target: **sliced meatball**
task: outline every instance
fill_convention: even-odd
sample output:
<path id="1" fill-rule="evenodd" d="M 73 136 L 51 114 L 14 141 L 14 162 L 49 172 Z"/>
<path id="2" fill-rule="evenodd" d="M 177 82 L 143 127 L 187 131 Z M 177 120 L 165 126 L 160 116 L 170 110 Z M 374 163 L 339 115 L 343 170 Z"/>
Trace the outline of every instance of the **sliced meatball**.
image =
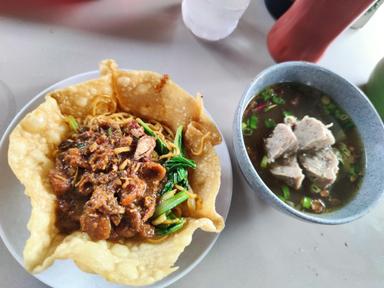
<path id="1" fill-rule="evenodd" d="M 268 159 L 269 163 L 273 163 L 277 159 L 283 156 L 287 157 L 288 156 L 296 152 L 298 148 L 298 143 L 295 135 L 292 130 L 290 126 L 286 124 L 280 123 L 275 128 L 272 133 L 270 137 L 266 139 L 265 144 Z"/>
<path id="2" fill-rule="evenodd" d="M 145 135 L 139 139 L 137 145 L 134 155 L 134 160 L 138 160 L 145 157 L 149 157 L 154 150 L 156 145 L 156 143 L 155 138 L 147 135 Z"/>
<path id="3" fill-rule="evenodd" d="M 312 150 L 316 151 L 332 145 L 335 143 L 335 139 L 332 133 L 325 124 L 315 118 L 311 117 L 305 116 L 302 120 L 297 122 L 294 129 L 294 133 L 298 139 L 299 150 L 306 151 Z"/>
<path id="4" fill-rule="evenodd" d="M 299 156 L 299 161 L 305 172 L 305 173 L 311 180 L 313 182 L 323 189 L 328 187 L 333 184 L 336 180 L 338 171 L 339 170 L 338 166 L 339 162 L 337 157 L 331 148 L 327 148 L 316 152 L 312 154 L 304 153 Z"/>
<path id="5" fill-rule="evenodd" d="M 302 171 L 302 170 L 298 164 L 296 157 L 291 157 L 287 159 L 284 159 L 275 163 L 271 166 L 270 172 L 277 178 L 281 179 L 283 181 L 289 186 L 297 190 L 301 188 L 302 184 L 303 181 L 305 177 Z"/>

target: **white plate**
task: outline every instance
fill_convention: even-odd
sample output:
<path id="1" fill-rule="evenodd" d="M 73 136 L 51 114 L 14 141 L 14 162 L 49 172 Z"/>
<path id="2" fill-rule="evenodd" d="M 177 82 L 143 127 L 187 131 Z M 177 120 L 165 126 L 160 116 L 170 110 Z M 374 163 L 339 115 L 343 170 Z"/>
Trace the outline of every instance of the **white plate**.
<path id="1" fill-rule="evenodd" d="M 16 260 L 23 266 L 23 261 L 22 254 L 25 242 L 30 235 L 26 227 L 30 214 L 31 209 L 28 197 L 24 195 L 24 189 L 9 168 L 7 155 L 9 134 L 21 119 L 29 112 L 42 103 L 47 92 L 98 77 L 99 71 L 91 71 L 68 78 L 51 86 L 40 93 L 29 102 L 15 117 L 5 132 L 0 142 L 0 234 L 6 246 Z M 43 272 L 33 275 L 38 279 L 51 287 L 60 288 L 72 287 L 70 288 L 99 287 L 107 288 L 128 287 L 113 284 L 96 275 L 83 272 L 70 260 L 56 260 L 52 266 Z M 181 255 L 176 264 L 179 268 L 178 270 L 162 280 L 154 284 L 146 287 L 165 287 L 178 280 L 192 270 L 207 254 L 217 239 L 219 234 L 213 233 L 209 233 L 199 230 L 194 233 L 192 242 Z M 216 204 L 217 211 L 226 219 L 230 205 L 232 193 L 232 170 L 231 163 L 227 147 L 223 139 L 223 143 L 217 146 L 216 150 L 220 158 L 222 171 L 221 180 L 221 185 Z"/>

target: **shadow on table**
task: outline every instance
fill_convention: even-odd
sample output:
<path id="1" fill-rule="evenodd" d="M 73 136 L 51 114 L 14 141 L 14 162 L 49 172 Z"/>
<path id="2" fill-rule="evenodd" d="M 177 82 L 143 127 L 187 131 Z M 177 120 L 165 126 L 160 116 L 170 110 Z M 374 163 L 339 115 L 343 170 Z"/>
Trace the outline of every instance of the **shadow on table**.
<path id="1" fill-rule="evenodd" d="M 213 53 L 210 54 L 217 59 L 228 71 L 232 71 L 234 77 L 244 78 L 244 76 L 255 75 L 263 69 L 273 64 L 274 62 L 270 56 L 266 44 L 266 35 L 267 31 L 263 31 L 261 27 L 252 24 L 242 19 L 239 24 L 236 30 L 227 38 L 217 42 L 212 42 L 201 40 L 199 40 L 200 44 Z"/>
<path id="2" fill-rule="evenodd" d="M 169 0 L 153 2 L 149 0 L 59 0 L 54 1 L 42 0 L 36 0 L 32 6 L 31 1 L 21 0 L 20 2 L 16 1 L 10 2 L 19 4 L 9 5 L 0 4 L 0 16 L 38 23 L 51 24 L 57 26 L 62 26 L 94 33 L 104 34 L 110 36 L 135 39 L 148 42 L 164 42 L 169 40 L 172 36 L 177 20 L 180 16 L 180 6 L 177 0 Z"/>
<path id="3" fill-rule="evenodd" d="M 241 228 L 242 225 L 248 225 L 250 219 L 254 214 L 254 210 L 257 210 L 259 215 L 261 215 L 271 208 L 262 200 L 257 196 L 257 192 L 250 189 L 245 179 L 241 173 L 236 160 L 231 150 L 231 159 L 233 167 L 233 191 L 231 205 L 229 213 L 226 222 L 226 228 L 223 233 L 229 232 L 232 233 L 237 230 Z"/>

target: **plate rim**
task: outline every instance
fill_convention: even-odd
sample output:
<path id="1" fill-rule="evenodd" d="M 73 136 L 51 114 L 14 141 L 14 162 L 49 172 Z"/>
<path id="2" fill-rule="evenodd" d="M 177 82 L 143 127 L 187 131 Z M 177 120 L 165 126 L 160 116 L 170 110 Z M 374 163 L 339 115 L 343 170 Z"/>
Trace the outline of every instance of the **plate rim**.
<path id="1" fill-rule="evenodd" d="M 0 143 L 0 149 L 8 149 L 9 141 L 9 136 L 11 132 L 22 119 L 22 117 L 36 108 L 36 105 L 42 104 L 47 93 L 59 88 L 63 85 L 71 86 L 82 82 L 94 79 L 99 75 L 98 69 L 85 72 L 76 74 L 59 81 L 55 82 L 46 88 L 39 92 L 22 106 L 22 108 L 14 115 L 1 136 Z M 220 161 L 221 172 L 227 170 L 228 175 L 224 175 L 221 173 L 221 178 L 227 176 L 228 176 L 227 181 L 229 181 L 228 194 L 227 206 L 222 216 L 225 223 L 229 212 L 233 194 L 233 167 L 232 160 L 230 156 L 229 149 L 221 130 L 218 125 L 209 112 L 206 109 L 205 111 L 217 127 L 222 138 L 222 142 L 215 147 L 215 151 L 221 149 L 227 161 L 228 167 L 223 168 L 222 158 Z M 172 276 L 173 272 L 157 282 L 141 287 L 155 287 L 164 281 L 163 286 L 160 287 L 166 287 L 174 283 L 182 278 L 192 271 L 197 266 L 198 266 L 211 250 L 224 229 L 220 232 L 215 234 L 215 236 L 201 254 L 188 266 L 181 272 Z M 5 246 L 16 261 L 26 272 L 43 283 L 51 287 L 55 288 L 56 284 L 46 280 L 42 275 L 45 271 L 35 274 L 27 271 L 23 262 L 23 257 L 18 254 L 8 239 L 0 221 L 0 236 Z M 116 283 L 106 280 L 109 283 L 116 285 L 122 285 L 129 288 L 131 286 Z M 220 184 L 218 195 L 222 189 L 222 180 Z M 97 274 L 90 273 L 99 277 L 105 280 L 103 277 Z M 72 81 L 76 82 L 71 84 L 65 84 Z M 86 273 L 81 270 L 76 266 L 82 273 Z M 123 69 L 122 70 L 131 71 L 128 69 Z M 7 161 L 4 165 L 9 165 Z M 190 244 L 185 248 L 186 250 Z"/>

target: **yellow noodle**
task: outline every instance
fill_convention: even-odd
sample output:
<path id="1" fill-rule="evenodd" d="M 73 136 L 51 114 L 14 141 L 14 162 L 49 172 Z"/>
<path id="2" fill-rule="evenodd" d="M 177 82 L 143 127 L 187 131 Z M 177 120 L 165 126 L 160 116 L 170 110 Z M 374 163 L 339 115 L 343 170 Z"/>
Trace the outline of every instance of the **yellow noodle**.
<path id="1" fill-rule="evenodd" d="M 107 95 L 101 95 L 93 99 L 91 104 L 92 106 L 92 115 L 97 115 L 103 113 L 110 112 L 108 113 L 113 113 L 116 111 L 117 105 L 115 99 L 111 99 L 111 97 Z M 103 110 L 102 107 L 107 109 L 108 110 Z"/>

